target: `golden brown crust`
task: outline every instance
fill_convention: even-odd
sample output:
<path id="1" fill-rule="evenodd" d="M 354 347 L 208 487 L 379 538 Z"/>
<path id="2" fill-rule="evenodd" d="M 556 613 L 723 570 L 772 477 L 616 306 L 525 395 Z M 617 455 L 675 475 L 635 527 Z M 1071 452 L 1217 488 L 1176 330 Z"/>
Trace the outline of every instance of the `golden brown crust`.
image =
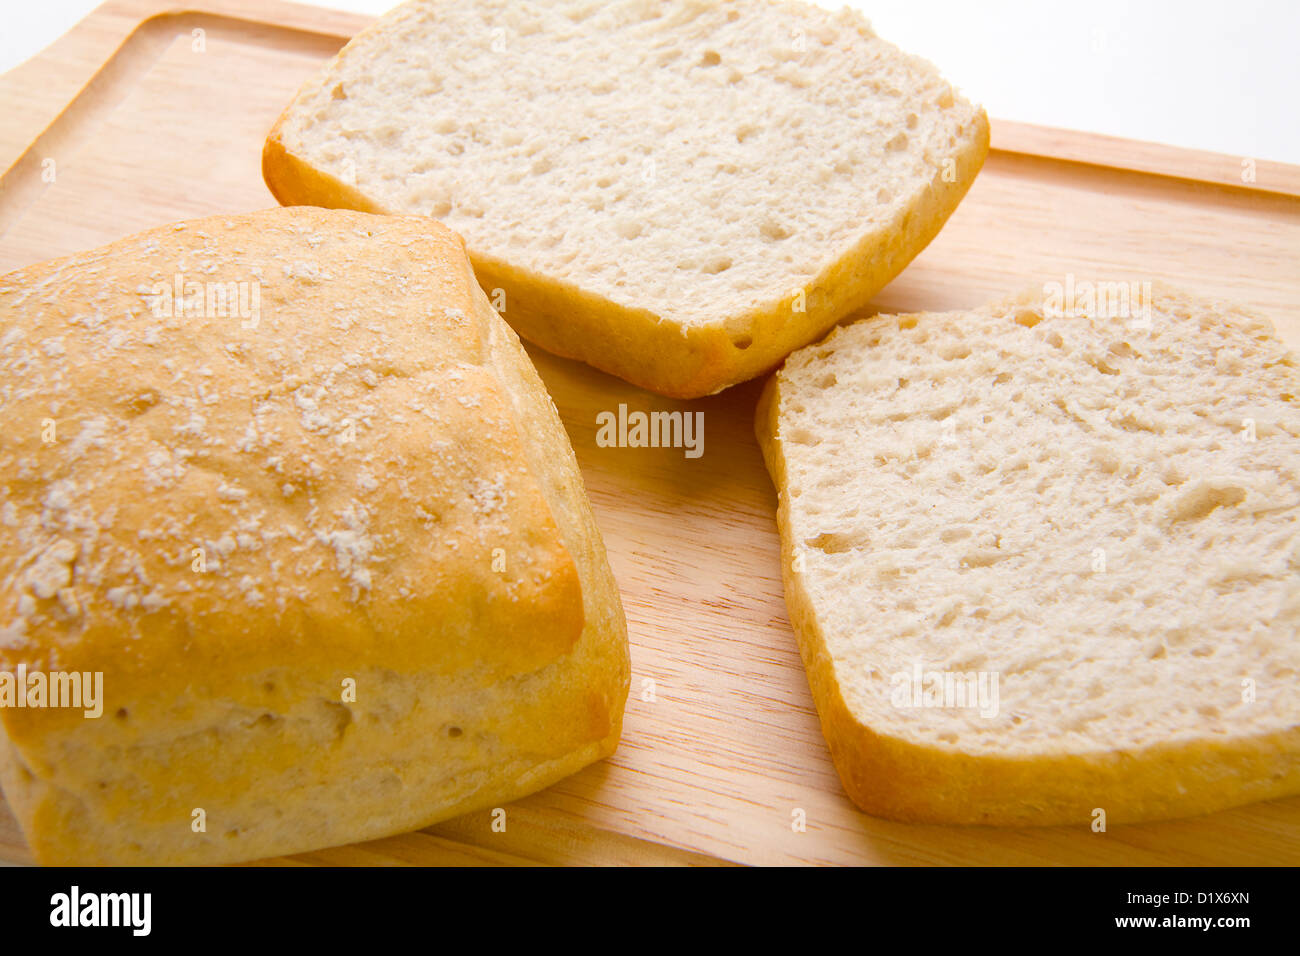
<path id="1" fill-rule="evenodd" d="M 535 478 L 518 468 L 526 442 L 513 405 L 484 364 L 486 337 L 476 289 L 456 234 L 429 220 L 372 219 L 305 209 L 201 220 L 136 236 L 88 254 L 33 267 L 0 280 L 6 331 L 17 336 L 7 363 L 22 398 L 6 403 L 12 438 L 0 451 L 9 525 L 39 536 L 0 554 L 0 578 L 9 593 L 8 621 L 26 625 L 25 641 L 0 650 L 0 663 L 42 666 L 55 648 L 93 670 L 113 669 L 121 694 L 150 693 L 178 661 L 222 678 L 310 650 L 309 663 L 323 670 L 372 664 L 452 672 L 473 664 L 513 672 L 531 670 L 570 648 L 581 630 L 581 596 L 573 560 L 557 541 L 554 518 Z M 261 288 L 258 328 L 244 328 L 240 317 L 153 317 L 140 288 L 173 285 L 177 273 L 188 283 L 202 274 L 204 288 L 251 281 Z M 36 595 L 27 577 L 61 540 L 73 547 L 74 614 L 54 595 Z M 489 596 L 475 614 L 486 631 L 520 629 L 509 644 L 467 643 L 474 621 L 455 619 L 443 596 L 479 592 Z M 382 327 L 329 328 L 349 316 L 382 288 L 387 301 Z M 441 400 L 435 418 L 425 412 L 419 430 L 377 409 L 418 407 L 429 393 Z M 148 630 L 150 639 L 124 659 L 120 642 L 123 621 Z M 529 558 L 530 573 L 492 570 L 495 550 Z M 314 343 L 300 366 L 281 345 L 281 336 Z M 363 222 L 391 259 L 367 260 L 371 238 L 347 233 Z M 55 419 L 64 441 L 41 440 L 51 406 L 68 409 Z M 77 320 L 86 303 L 113 321 L 91 329 Z M 484 480 L 483 501 L 461 499 L 453 489 Z M 496 521 L 487 537 L 469 523 L 476 511 Z M 211 638 L 201 647 L 188 638 L 197 616 Z M 266 633 L 250 630 L 239 606 L 264 619 Z M 431 301 L 461 317 L 425 319 Z M 205 548 L 203 574 L 191 570 L 193 548 Z M 275 580 L 269 569 L 294 570 L 292 587 Z M 32 613 L 17 611 L 23 593 L 31 597 Z M 52 356 L 37 344 L 56 341 L 61 352 Z M 77 572 L 96 567 L 94 584 Z M 60 489 L 75 501 L 51 500 Z M 220 249 L 241 250 L 225 262 Z M 415 622 L 446 621 L 441 629 Z"/>
<path id="2" fill-rule="evenodd" d="M 582 726 L 586 739 L 600 740 L 601 756 L 612 753 L 620 737 L 624 704 L 630 680 L 630 662 L 626 640 L 626 624 L 618 590 L 586 493 L 575 455 L 546 388 L 514 331 L 494 316 L 490 343 L 503 377 L 523 383 L 511 391 L 523 429 L 535 439 L 528 447 L 531 471 L 542 479 L 566 548 L 575 561 L 582 584 L 586 633 L 601 635 L 592 665 L 594 675 L 584 703 Z M 493 311 L 485 296 L 479 296 L 480 311 Z"/>
<path id="3" fill-rule="evenodd" d="M 302 208 L 182 223 L 0 279 L 0 363 L 13 387 L 4 409 L 14 428 L 0 450 L 0 505 L 7 532 L 0 568 L 0 669 L 102 671 L 105 717 L 86 721 L 78 710 L 3 709 L 0 780 L 40 860 L 160 862 L 243 859 L 397 832 L 542 786 L 614 749 L 628 680 L 623 615 L 567 439 L 536 373 L 474 282 L 458 237 L 434 222 Z M 144 297 L 175 270 L 210 285 L 250 280 L 260 288 L 260 316 L 250 329 L 238 317 L 157 315 Z M 195 805 L 227 819 L 228 840 L 191 839 L 186 818 Z M 327 814 L 326 822 L 271 825 L 268 801 L 279 814 Z M 59 440 L 42 442 L 42 424 L 53 408 Z M 52 591 L 48 562 L 65 542 L 70 560 L 56 563 Z M 356 682 L 358 701 L 341 701 L 344 680 Z M 354 793 L 348 783 L 372 777 L 374 792 Z M 194 570 L 193 547 L 204 549 L 206 568 Z"/>
<path id="4" fill-rule="evenodd" d="M 801 571 L 796 570 L 788 512 L 786 467 L 780 432 L 781 374 L 778 370 L 765 385 L 755 414 L 755 432 L 778 495 L 778 513 L 786 602 L 828 747 L 847 794 L 866 813 L 904 822 L 970 825 L 1092 825 L 1096 809 L 1104 810 L 1107 825 L 1192 816 L 1255 801 L 1283 797 L 1300 791 L 1300 726 L 1258 737 L 1177 742 L 1137 750 L 1090 754 L 1066 753 L 1020 757 L 977 756 L 911 742 L 877 732 L 849 710 Z"/>

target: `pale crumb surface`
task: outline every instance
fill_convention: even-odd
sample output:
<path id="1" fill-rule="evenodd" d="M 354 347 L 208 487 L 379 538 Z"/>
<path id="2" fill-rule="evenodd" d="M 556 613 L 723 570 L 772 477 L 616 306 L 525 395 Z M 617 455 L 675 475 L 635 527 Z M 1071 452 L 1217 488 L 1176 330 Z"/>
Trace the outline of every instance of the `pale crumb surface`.
<path id="1" fill-rule="evenodd" d="M 1154 744 L 1272 733 L 1300 723 L 1300 641 L 1300 373 L 1268 323 L 1225 303 L 1202 301 L 1157 285 L 1149 331 L 1125 319 L 1044 318 L 1040 293 L 969 312 L 877 317 L 837 329 L 826 341 L 793 354 L 780 375 L 779 431 L 789 479 L 782 495 L 793 552 L 850 711 L 871 730 L 971 754 L 1021 755 L 1128 750 Z M 990 720 L 971 708 L 899 707 L 890 702 L 894 676 L 918 663 L 928 672 L 993 672 L 999 679 L 1000 713 Z M 1245 701 L 1243 680 L 1253 681 L 1257 700 Z M 1247 421 L 1254 422 L 1255 442 L 1242 440 Z"/>
<path id="2" fill-rule="evenodd" d="M 389 209 L 435 216 L 464 236 L 471 251 L 684 326 L 729 322 L 789 297 L 849 252 L 862 235 L 891 223 L 943 173 L 945 161 L 966 150 L 983 120 L 979 109 L 959 97 L 931 65 L 877 38 L 861 16 L 794 3 L 657 2 L 653 0 L 445 3 L 416 0 L 358 38 L 326 77 L 305 89 L 280 130 L 286 149 Z"/>

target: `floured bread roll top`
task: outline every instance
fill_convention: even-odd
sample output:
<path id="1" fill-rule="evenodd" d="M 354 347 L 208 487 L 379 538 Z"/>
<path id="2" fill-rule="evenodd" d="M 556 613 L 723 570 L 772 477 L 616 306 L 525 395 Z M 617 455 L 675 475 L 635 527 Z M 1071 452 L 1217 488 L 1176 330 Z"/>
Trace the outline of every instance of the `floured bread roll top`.
<path id="1" fill-rule="evenodd" d="M 628 667 L 622 611 L 570 446 L 544 388 L 515 337 L 480 292 L 458 236 L 428 220 L 309 209 L 284 209 L 177 224 L 0 278 L 0 523 L 0 671 L 49 676 L 102 675 L 102 717 L 73 706 L 0 707 L 0 782 L 38 860 L 50 863 L 181 863 L 252 859 L 393 834 L 538 789 L 612 751 L 619 736 Z"/>

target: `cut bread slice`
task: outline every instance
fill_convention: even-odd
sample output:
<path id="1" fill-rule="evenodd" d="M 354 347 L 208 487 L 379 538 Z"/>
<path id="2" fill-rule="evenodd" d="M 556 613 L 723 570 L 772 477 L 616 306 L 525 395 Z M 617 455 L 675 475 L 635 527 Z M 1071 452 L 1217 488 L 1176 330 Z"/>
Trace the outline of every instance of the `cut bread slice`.
<path id="1" fill-rule="evenodd" d="M 868 813 L 906 821 L 969 824 L 1087 824 L 1177 817 L 1300 792 L 1300 377 L 1295 360 L 1261 317 L 1157 285 L 1147 296 L 1138 285 L 1124 319 L 1086 300 L 1081 312 L 1065 309 L 1057 286 L 969 312 L 878 316 L 837 329 L 821 343 L 794 353 L 767 385 L 755 427 L 777 489 L 787 604 L 832 755 L 849 795 Z"/>
<path id="2" fill-rule="evenodd" d="M 553 352 L 577 358 L 666 396 L 699 397 L 764 372 L 870 299 L 931 241 L 968 189 L 988 151 L 988 123 L 983 111 L 961 98 L 930 64 L 879 39 L 860 16 L 796 3 L 568 0 L 557 2 L 417 0 L 395 9 L 352 40 L 288 107 L 265 143 L 262 171 L 279 202 L 430 215 L 464 236 L 479 280 L 516 331 Z"/>

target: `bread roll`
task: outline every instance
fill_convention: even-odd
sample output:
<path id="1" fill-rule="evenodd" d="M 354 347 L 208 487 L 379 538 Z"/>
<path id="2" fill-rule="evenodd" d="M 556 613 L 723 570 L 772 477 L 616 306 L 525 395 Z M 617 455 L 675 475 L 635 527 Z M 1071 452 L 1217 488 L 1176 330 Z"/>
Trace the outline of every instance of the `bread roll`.
<path id="1" fill-rule="evenodd" d="M 614 751 L 619 735 L 629 672 L 623 613 L 570 445 L 544 388 L 519 343 L 479 290 L 458 236 L 433 221 L 301 208 L 179 223 L 0 278 L 0 523 L 0 671 L 102 674 L 102 717 L 65 707 L 0 707 L 0 784 L 39 862 L 54 864 L 177 864 L 248 860 L 390 835 L 533 792 Z"/>

